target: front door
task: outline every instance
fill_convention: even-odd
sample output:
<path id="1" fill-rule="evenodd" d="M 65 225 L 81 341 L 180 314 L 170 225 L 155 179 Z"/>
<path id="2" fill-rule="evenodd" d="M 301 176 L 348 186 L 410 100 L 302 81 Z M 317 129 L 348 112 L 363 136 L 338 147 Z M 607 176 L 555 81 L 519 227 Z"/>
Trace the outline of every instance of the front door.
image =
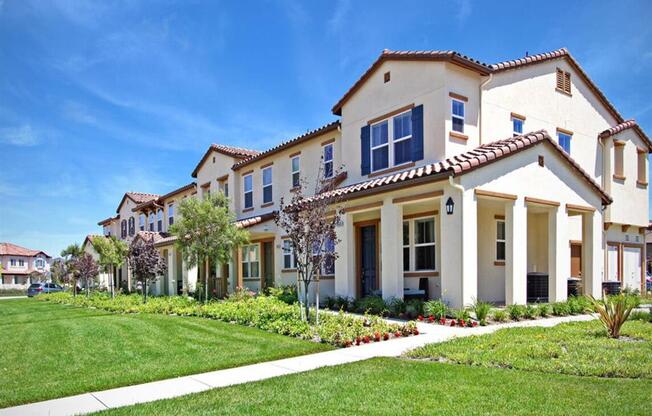
<path id="1" fill-rule="evenodd" d="M 571 266 L 570 275 L 571 277 L 580 278 L 582 274 L 581 275 L 582 257 L 582 245 L 577 243 L 571 243 L 571 263 L 570 268 Z"/>
<path id="2" fill-rule="evenodd" d="M 360 226 L 360 244 L 360 258 L 361 288 L 361 294 L 363 297 L 373 295 L 377 290 L 377 225 Z"/>
<path id="3" fill-rule="evenodd" d="M 631 247 L 625 246 L 623 249 L 623 287 L 628 287 L 631 289 L 641 289 L 641 269 L 642 265 L 641 260 L 641 248 L 637 247 Z"/>
<path id="4" fill-rule="evenodd" d="M 263 268 L 264 266 L 263 275 L 263 282 L 264 288 L 273 287 L 274 285 L 274 271 L 273 248 L 273 242 L 264 242 L 262 247 L 263 251 Z"/>

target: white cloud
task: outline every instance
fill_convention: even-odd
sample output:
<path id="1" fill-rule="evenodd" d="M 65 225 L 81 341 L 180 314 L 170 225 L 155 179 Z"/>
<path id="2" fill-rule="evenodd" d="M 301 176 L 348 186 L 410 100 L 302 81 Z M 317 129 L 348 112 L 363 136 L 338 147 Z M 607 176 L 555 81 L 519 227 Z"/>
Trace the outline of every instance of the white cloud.
<path id="1" fill-rule="evenodd" d="M 79 103 L 71 101 L 67 101 L 63 104 L 62 111 L 63 115 L 70 120 L 78 123 L 85 124 L 90 124 L 92 125 L 97 123 L 97 120 L 95 116 L 91 114 L 87 107 Z"/>
<path id="2" fill-rule="evenodd" d="M 459 24 L 464 24 L 469 16 L 471 15 L 472 11 L 472 6 L 470 0 L 456 0 L 458 10 L 456 14 L 456 18 Z"/>
<path id="3" fill-rule="evenodd" d="M 38 136 L 29 123 L 18 127 L 12 127 L 0 128 L 0 143 L 17 146 L 34 146 L 39 143 Z"/>

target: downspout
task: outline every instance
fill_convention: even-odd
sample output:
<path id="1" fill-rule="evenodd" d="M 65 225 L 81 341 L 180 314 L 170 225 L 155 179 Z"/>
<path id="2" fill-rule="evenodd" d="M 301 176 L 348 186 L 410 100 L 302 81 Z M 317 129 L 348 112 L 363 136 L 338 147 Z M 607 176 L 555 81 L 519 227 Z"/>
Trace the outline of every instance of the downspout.
<path id="1" fill-rule="evenodd" d="M 607 238 L 607 231 L 604 226 L 605 220 L 605 214 L 608 207 L 607 205 L 603 205 L 603 209 L 602 238 L 601 246 L 603 253 L 603 268 L 601 277 L 603 282 L 608 271 L 608 253 L 606 244 Z M 598 142 L 600 146 L 602 154 L 602 166 L 601 185 L 603 190 L 606 190 L 606 182 L 607 178 L 606 171 L 606 165 L 607 161 L 605 149 L 605 145 L 602 137 L 598 136 Z"/>
<path id="2" fill-rule="evenodd" d="M 479 126 L 479 145 L 482 145 L 482 103 L 483 91 L 484 87 L 490 83 L 493 79 L 493 73 L 489 73 L 489 77 L 485 81 L 480 84 L 479 91 L 479 110 L 478 114 L 479 122 L 478 120 Z"/>
<path id="3" fill-rule="evenodd" d="M 464 194 L 465 190 L 463 186 L 454 182 L 453 175 L 450 175 L 448 178 L 449 185 L 453 188 L 459 190 L 461 194 L 460 203 L 460 215 L 462 215 L 461 212 L 463 212 L 463 206 Z M 464 298 L 463 287 L 464 265 L 465 263 L 463 259 L 461 265 L 461 274 L 460 278 L 461 292 L 461 300 L 463 301 Z M 461 226 L 461 250 L 464 251 L 464 229 L 465 225 L 462 217 Z M 465 306 L 462 302 L 462 308 Z"/>

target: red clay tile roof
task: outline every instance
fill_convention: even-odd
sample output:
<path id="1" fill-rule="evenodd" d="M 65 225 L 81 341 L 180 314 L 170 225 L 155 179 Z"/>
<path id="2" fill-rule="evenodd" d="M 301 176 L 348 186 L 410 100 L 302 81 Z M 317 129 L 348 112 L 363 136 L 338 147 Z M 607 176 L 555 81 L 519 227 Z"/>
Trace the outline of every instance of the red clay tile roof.
<path id="1" fill-rule="evenodd" d="M 121 216 L 117 215 L 114 217 L 110 217 L 106 219 L 99 221 L 98 224 L 100 226 L 108 225 L 109 224 L 113 221 L 119 219 L 120 217 Z"/>
<path id="2" fill-rule="evenodd" d="M 150 200 L 154 200 L 160 197 L 159 195 L 155 194 L 144 193 L 138 192 L 126 192 L 118 205 L 116 212 L 119 212 L 120 208 L 124 202 L 126 198 L 131 199 L 134 203 L 139 204 L 150 201 Z"/>
<path id="3" fill-rule="evenodd" d="M 0 242 L 0 255 L 7 255 L 31 257 L 41 254 L 45 255 L 46 257 L 51 258 L 48 254 L 43 251 L 30 249 L 19 246 L 11 243 L 5 242 Z"/>
<path id="4" fill-rule="evenodd" d="M 190 189 L 195 189 L 196 185 L 195 181 L 185 185 L 157 198 L 146 201 L 135 206 L 131 211 L 136 212 L 144 208 L 149 207 L 153 207 L 155 206 L 162 207 L 166 199 L 176 195 L 179 193 L 186 191 Z"/>
<path id="5" fill-rule="evenodd" d="M 605 130 L 599 134 L 599 137 L 602 138 L 610 137 L 630 128 L 635 130 L 648 147 L 648 151 L 652 151 L 652 142 L 649 138 L 643 131 L 634 119 L 629 119 L 624 122 Z"/>
<path id="6" fill-rule="evenodd" d="M 488 75 L 492 70 L 490 66 L 467 56 L 451 50 L 444 51 L 440 50 L 420 51 L 393 51 L 385 49 L 376 60 L 331 109 L 334 115 L 341 115 L 342 106 L 383 63 L 387 60 L 424 61 L 448 61 L 463 67 L 477 72 L 483 75 Z"/>
<path id="7" fill-rule="evenodd" d="M 348 199 L 405 186 L 415 183 L 440 180 L 450 176 L 458 176 L 493 162 L 517 153 L 520 151 L 540 143 L 548 143 L 561 155 L 600 196 L 605 204 L 611 203 L 612 199 L 591 177 L 588 173 L 581 168 L 549 135 L 545 130 L 541 130 L 515 137 L 492 142 L 439 162 L 376 178 L 330 191 L 342 199 Z M 312 198 L 307 198 L 306 203 L 317 198 L 332 196 L 329 193 L 324 193 Z"/>
<path id="8" fill-rule="evenodd" d="M 170 237 L 170 234 L 161 232 L 143 231 L 138 231 L 135 236 L 134 239 L 140 238 L 147 241 L 153 241 L 155 245 L 156 244 L 160 243 L 164 238 Z"/>
<path id="9" fill-rule="evenodd" d="M 256 156 L 261 152 L 255 150 L 223 145 L 215 144 L 211 144 L 203 156 L 200 161 L 196 166 L 191 175 L 195 179 L 199 170 L 213 150 L 231 157 L 239 159 L 247 159 Z"/>
<path id="10" fill-rule="evenodd" d="M 237 227 L 243 228 L 247 228 L 260 223 L 270 220 L 275 218 L 277 214 L 277 211 L 273 211 L 267 213 L 239 220 L 235 223 Z"/>
<path id="11" fill-rule="evenodd" d="M 265 158 L 286 149 L 309 140 L 320 135 L 337 129 L 340 125 L 340 121 L 334 121 L 305 133 L 301 135 L 283 142 L 276 146 L 262 152 L 257 155 L 234 164 L 232 168 L 233 170 L 237 170 L 254 162 Z"/>

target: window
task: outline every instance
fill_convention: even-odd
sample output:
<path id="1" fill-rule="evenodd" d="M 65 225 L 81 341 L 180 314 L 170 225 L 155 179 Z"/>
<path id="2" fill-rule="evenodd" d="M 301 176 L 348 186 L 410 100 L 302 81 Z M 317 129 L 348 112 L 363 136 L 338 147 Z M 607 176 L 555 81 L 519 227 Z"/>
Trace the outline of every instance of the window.
<path id="1" fill-rule="evenodd" d="M 412 129 L 411 112 L 407 112 L 396 116 L 393 120 L 394 161 L 394 165 L 398 165 L 404 163 L 412 161 L 412 152 L 411 147 Z"/>
<path id="2" fill-rule="evenodd" d="M 111 235 L 110 226 L 106 225 L 103 228 L 103 233 L 105 236 L 109 236 Z"/>
<path id="3" fill-rule="evenodd" d="M 291 172 L 292 188 L 296 188 L 300 186 L 300 156 L 294 156 L 291 160 Z"/>
<path id="4" fill-rule="evenodd" d="M 625 143 L 621 141 L 614 141 L 614 176 L 613 174 L 614 179 L 622 180 L 625 179 L 624 170 L 624 153 Z"/>
<path id="5" fill-rule="evenodd" d="M 251 174 L 244 176 L 244 207 L 245 209 L 253 207 L 253 178 Z"/>
<path id="6" fill-rule="evenodd" d="M 410 269 L 410 221 L 403 221 L 403 237 L 402 235 L 403 242 L 403 271 L 409 271 Z"/>
<path id="7" fill-rule="evenodd" d="M 154 230 L 155 214 L 152 212 L 150 212 L 149 217 L 149 231 L 153 232 Z"/>
<path id="8" fill-rule="evenodd" d="M 505 221 L 499 218 L 496 222 L 496 261 L 505 261 L 506 246 L 505 237 Z"/>
<path id="9" fill-rule="evenodd" d="M 334 275 L 335 271 L 334 268 L 335 266 L 333 252 L 334 254 L 335 245 L 334 240 L 328 237 L 324 241 L 322 249 L 320 254 L 319 245 L 315 244 L 313 247 L 313 257 L 323 256 L 323 260 L 321 264 L 321 269 L 320 271 L 321 275 Z M 319 262 L 319 259 L 314 260 Z"/>
<path id="10" fill-rule="evenodd" d="M 141 231 L 145 231 L 145 216 L 144 214 L 140 214 L 139 217 L 139 230 Z"/>
<path id="11" fill-rule="evenodd" d="M 18 266 L 20 267 L 24 267 L 25 265 L 25 261 L 23 259 L 19 259 L 18 262 Z"/>
<path id="12" fill-rule="evenodd" d="M 293 246 L 291 240 L 285 239 L 283 242 L 283 269 L 296 269 L 296 260 Z"/>
<path id="13" fill-rule="evenodd" d="M 16 259 L 10 259 L 10 266 L 14 267 L 18 264 L 17 263 Z"/>
<path id="14" fill-rule="evenodd" d="M 638 185 L 643 185 L 643 186 L 647 185 L 647 151 L 644 149 L 637 149 L 637 181 Z"/>
<path id="15" fill-rule="evenodd" d="M 571 143 L 572 135 L 565 132 L 557 131 L 559 145 L 566 151 L 566 153 L 570 154 L 571 150 Z"/>
<path id="16" fill-rule="evenodd" d="M 263 204 L 271 203 L 273 198 L 272 175 L 272 166 L 263 169 L 262 173 L 263 185 Z"/>
<path id="17" fill-rule="evenodd" d="M 39 269 L 43 269 L 45 266 L 45 261 L 41 258 L 37 258 L 35 261 L 35 267 Z"/>
<path id="18" fill-rule="evenodd" d="M 173 225 L 174 223 L 174 205 L 175 204 L 171 203 L 169 204 L 168 205 L 168 227 Z"/>
<path id="19" fill-rule="evenodd" d="M 464 102 L 456 99 L 452 99 L 452 130 L 460 133 L 464 133 L 465 115 L 465 106 Z"/>
<path id="20" fill-rule="evenodd" d="M 334 144 L 330 143 L 323 146 L 323 152 L 324 174 L 324 178 L 330 178 L 334 175 L 333 164 L 333 145 Z"/>
<path id="21" fill-rule="evenodd" d="M 523 132 L 524 120 L 518 117 L 512 116 L 511 121 L 512 119 L 513 133 L 513 137 L 518 136 L 523 134 Z"/>
<path id="22" fill-rule="evenodd" d="M 127 237 L 127 222 L 126 220 L 122 220 L 121 223 L 121 238 L 123 239 Z"/>
<path id="23" fill-rule="evenodd" d="M 131 236 L 135 235 L 135 219 L 134 217 L 130 217 L 128 221 L 128 229 L 129 227 L 128 234 Z"/>
<path id="24" fill-rule="evenodd" d="M 571 94 L 571 76 L 570 72 L 565 71 L 557 67 L 556 74 L 556 89 L 561 92 L 568 93 L 566 94 Z"/>
<path id="25" fill-rule="evenodd" d="M 226 197 L 230 196 L 229 195 L 229 191 L 228 184 L 226 181 L 223 186 L 223 192 Z"/>
<path id="26" fill-rule="evenodd" d="M 260 277 L 259 268 L 259 244 L 253 244 L 251 245 L 247 245 L 242 247 L 242 272 L 244 278 L 256 278 Z"/>
<path id="27" fill-rule="evenodd" d="M 371 126 L 371 170 L 376 171 L 388 168 L 391 165 L 395 166 L 412 161 L 412 111 L 407 111 L 392 118 L 384 120 Z"/>
<path id="28" fill-rule="evenodd" d="M 163 232 L 163 209 L 161 208 L 159 208 L 157 212 L 157 231 L 159 232 Z"/>
<path id="29" fill-rule="evenodd" d="M 389 154 L 388 131 L 388 122 L 386 120 L 382 122 L 371 126 L 371 147 L 372 171 L 384 169 L 389 167 Z"/>

